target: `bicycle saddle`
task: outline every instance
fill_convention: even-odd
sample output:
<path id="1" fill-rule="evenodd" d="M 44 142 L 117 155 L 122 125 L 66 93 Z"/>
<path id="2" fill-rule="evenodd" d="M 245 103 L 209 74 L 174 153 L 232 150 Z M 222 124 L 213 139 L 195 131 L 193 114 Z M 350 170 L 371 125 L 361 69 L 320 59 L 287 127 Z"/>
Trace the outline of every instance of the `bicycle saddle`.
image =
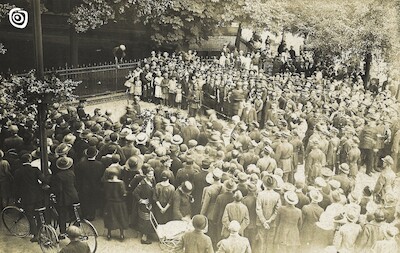
<path id="1" fill-rule="evenodd" d="M 37 212 L 45 211 L 46 209 L 46 207 L 42 207 L 42 208 L 35 209 L 36 213 Z"/>
<path id="2" fill-rule="evenodd" d="M 71 206 L 75 207 L 79 207 L 80 205 L 80 203 L 76 203 Z"/>

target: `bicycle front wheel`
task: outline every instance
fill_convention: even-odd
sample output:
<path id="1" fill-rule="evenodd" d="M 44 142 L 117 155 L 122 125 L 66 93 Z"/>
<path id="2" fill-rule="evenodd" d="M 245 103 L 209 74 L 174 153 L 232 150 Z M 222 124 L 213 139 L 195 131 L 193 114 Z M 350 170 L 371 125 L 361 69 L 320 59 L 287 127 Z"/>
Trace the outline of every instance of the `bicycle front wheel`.
<path id="1" fill-rule="evenodd" d="M 2 211 L 2 219 L 3 223 L 8 231 L 10 233 L 15 236 L 20 237 L 25 237 L 29 235 L 30 233 L 30 227 L 28 219 L 23 210 L 23 209 L 19 208 L 15 206 L 6 206 Z"/>
<path id="2" fill-rule="evenodd" d="M 49 225 L 42 225 L 39 231 L 38 236 L 38 241 L 41 248 L 42 252 L 47 253 L 59 252 L 59 241 L 55 229 Z"/>
<path id="3" fill-rule="evenodd" d="M 76 221 L 73 225 L 74 225 L 80 228 L 82 232 L 82 236 L 80 237 L 81 241 L 86 242 L 89 246 L 90 250 L 92 253 L 96 252 L 97 248 L 97 241 L 98 233 L 96 229 L 89 221 L 85 220 L 81 220 L 80 222 Z"/>

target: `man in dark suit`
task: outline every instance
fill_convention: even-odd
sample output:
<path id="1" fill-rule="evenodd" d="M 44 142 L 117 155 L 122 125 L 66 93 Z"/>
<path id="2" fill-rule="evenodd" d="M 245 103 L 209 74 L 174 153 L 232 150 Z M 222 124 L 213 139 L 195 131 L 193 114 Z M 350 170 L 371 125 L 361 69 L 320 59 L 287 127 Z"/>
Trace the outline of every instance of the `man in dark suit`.
<path id="1" fill-rule="evenodd" d="M 79 135 L 75 142 L 74 141 L 73 147 L 75 150 L 78 161 L 79 160 L 84 157 L 84 150 L 85 150 L 90 146 L 89 143 L 89 138 L 93 136 L 93 135 L 90 130 L 86 129 L 79 134 Z"/>
<path id="2" fill-rule="evenodd" d="M 68 157 L 61 157 L 56 160 L 56 165 L 59 170 L 60 171 L 53 176 L 51 182 L 51 186 L 57 198 L 57 205 L 56 207 L 59 214 L 59 218 L 60 234 L 59 239 L 64 239 L 66 231 L 66 223 L 68 215 L 72 212 L 72 205 L 79 202 L 78 193 L 76 189 L 76 182 L 74 170 L 72 168 L 73 164 L 73 160 Z"/>
<path id="3" fill-rule="evenodd" d="M 7 151 L 10 149 L 14 149 L 18 152 L 21 151 L 22 147 L 24 146 L 24 142 L 22 138 L 18 135 L 19 130 L 17 126 L 16 125 L 12 125 L 9 127 L 9 131 L 11 136 L 5 139 L 4 142 L 3 147 L 4 145 L 4 150 Z"/>
<path id="4" fill-rule="evenodd" d="M 211 160 L 207 158 L 202 161 L 202 164 L 201 171 L 193 176 L 193 190 L 192 194 L 194 198 L 194 202 L 192 206 L 192 213 L 195 214 L 200 214 L 202 202 L 202 199 L 203 189 L 208 186 L 207 182 L 206 181 L 206 177 L 208 173 L 208 170 L 211 164 Z"/>
<path id="5" fill-rule="evenodd" d="M 171 170 L 174 174 L 176 176 L 179 169 L 183 168 L 183 164 L 180 158 L 178 157 L 179 153 L 179 146 L 175 145 L 172 145 L 170 149 L 170 158 L 172 159 Z"/>
<path id="6" fill-rule="evenodd" d="M 24 209 L 28 219 L 30 226 L 30 233 L 35 236 L 31 239 L 32 243 L 37 241 L 37 233 L 38 229 L 33 217 L 34 217 L 36 208 L 41 208 L 44 204 L 44 195 L 39 180 L 43 183 L 46 181 L 44 176 L 38 169 L 33 167 L 30 165 L 32 158 L 30 154 L 24 154 L 21 158 L 22 165 L 15 171 L 15 183 L 16 195 L 17 199 L 21 199 L 22 208 Z"/>
<path id="7" fill-rule="evenodd" d="M 186 162 L 183 168 L 179 169 L 176 176 L 176 181 L 175 183 L 176 187 L 180 186 L 182 182 L 187 181 L 191 181 L 189 182 L 193 183 L 193 178 L 195 174 L 199 173 L 198 167 L 195 163 L 194 165 L 194 159 L 191 155 L 187 155 L 186 158 Z"/>
<path id="8" fill-rule="evenodd" d="M 237 188 L 237 186 L 233 179 L 230 179 L 224 182 L 224 184 L 225 192 L 220 194 L 217 198 L 215 204 L 213 219 L 216 223 L 217 231 L 216 235 L 218 239 L 216 240 L 217 242 L 221 239 L 222 223 L 222 217 L 224 213 L 226 205 L 234 201 L 233 193 Z"/>
<path id="9" fill-rule="evenodd" d="M 102 201 L 101 180 L 103 173 L 104 175 L 105 168 L 102 162 L 95 159 L 99 151 L 94 147 L 89 147 L 86 151 L 86 158 L 77 163 L 75 170 L 77 185 L 80 194 L 79 195 L 81 201 L 83 217 L 89 220 L 93 220 L 95 217 L 96 210 L 100 205 Z"/>

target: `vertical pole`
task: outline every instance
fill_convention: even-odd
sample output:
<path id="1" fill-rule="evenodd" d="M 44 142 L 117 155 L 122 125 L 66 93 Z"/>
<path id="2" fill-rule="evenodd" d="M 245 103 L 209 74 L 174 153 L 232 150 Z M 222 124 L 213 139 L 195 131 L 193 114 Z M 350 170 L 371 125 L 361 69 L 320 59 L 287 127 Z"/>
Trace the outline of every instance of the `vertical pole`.
<path id="1" fill-rule="evenodd" d="M 34 34 L 35 56 L 35 62 L 37 78 L 40 80 L 44 79 L 43 49 L 42 32 L 41 20 L 40 5 L 40 0 L 32 0 L 32 3 L 34 11 Z M 48 165 L 47 142 L 47 138 L 45 125 L 46 117 L 47 105 L 43 98 L 38 107 L 38 122 L 40 135 L 39 139 L 40 143 L 41 157 L 41 169 L 44 175 L 48 175 Z"/>
<path id="2" fill-rule="evenodd" d="M 118 63 L 118 59 L 119 58 L 115 57 L 116 62 L 115 65 L 115 88 L 114 93 L 118 92 L 117 91 L 118 75 L 118 65 L 119 67 Z"/>

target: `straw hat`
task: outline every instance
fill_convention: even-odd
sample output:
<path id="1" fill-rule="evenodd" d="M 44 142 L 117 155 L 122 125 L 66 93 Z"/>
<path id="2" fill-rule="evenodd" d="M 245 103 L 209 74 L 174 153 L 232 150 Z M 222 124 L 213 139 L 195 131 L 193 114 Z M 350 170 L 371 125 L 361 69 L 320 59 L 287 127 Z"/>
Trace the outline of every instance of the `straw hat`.
<path id="1" fill-rule="evenodd" d="M 136 143 L 142 145 L 146 143 L 148 139 L 148 136 L 144 133 L 139 133 L 136 137 Z"/>
<path id="2" fill-rule="evenodd" d="M 55 152 L 58 155 L 64 155 L 68 153 L 72 146 L 70 144 L 62 143 L 56 147 Z"/>
<path id="3" fill-rule="evenodd" d="M 322 196 L 321 192 L 315 189 L 314 189 L 310 191 L 309 194 L 311 200 L 317 203 L 321 202 L 323 200 L 323 196 Z"/>
<path id="4" fill-rule="evenodd" d="M 179 135 L 174 135 L 171 140 L 171 143 L 177 145 L 179 145 L 183 143 L 183 138 Z"/>
<path id="5" fill-rule="evenodd" d="M 394 160 L 393 159 L 391 156 L 387 156 L 383 158 L 382 157 L 382 161 L 390 165 L 393 165 L 394 164 Z"/>
<path id="6" fill-rule="evenodd" d="M 237 186 L 233 179 L 229 179 L 225 181 L 224 184 L 226 190 L 231 192 L 235 190 L 236 190 Z"/>
<path id="7" fill-rule="evenodd" d="M 212 184 L 217 181 L 219 181 L 222 177 L 223 171 L 221 169 L 217 168 L 215 169 L 211 172 L 208 173 L 206 177 L 206 182 L 210 184 Z"/>
<path id="8" fill-rule="evenodd" d="M 343 163 L 339 165 L 339 170 L 343 172 L 345 174 L 349 174 L 350 172 L 349 165 L 347 163 Z"/>
<path id="9" fill-rule="evenodd" d="M 61 170 L 66 170 L 70 168 L 73 164 L 73 159 L 72 159 L 68 157 L 61 157 L 57 159 L 56 164 L 57 168 Z"/>
<path id="10" fill-rule="evenodd" d="M 192 192 L 193 188 L 192 182 L 191 184 L 189 181 L 186 181 L 181 184 L 181 189 L 183 193 L 190 194 Z"/>
<path id="11" fill-rule="evenodd" d="M 65 135 L 63 139 L 63 142 L 67 144 L 72 144 L 70 145 L 74 144 L 74 143 L 76 139 L 76 138 L 72 133 L 68 133 L 70 134 Z"/>
<path id="12" fill-rule="evenodd" d="M 284 193 L 284 198 L 287 203 L 292 205 L 296 205 L 297 204 L 299 200 L 297 194 L 293 191 L 288 191 Z"/>

